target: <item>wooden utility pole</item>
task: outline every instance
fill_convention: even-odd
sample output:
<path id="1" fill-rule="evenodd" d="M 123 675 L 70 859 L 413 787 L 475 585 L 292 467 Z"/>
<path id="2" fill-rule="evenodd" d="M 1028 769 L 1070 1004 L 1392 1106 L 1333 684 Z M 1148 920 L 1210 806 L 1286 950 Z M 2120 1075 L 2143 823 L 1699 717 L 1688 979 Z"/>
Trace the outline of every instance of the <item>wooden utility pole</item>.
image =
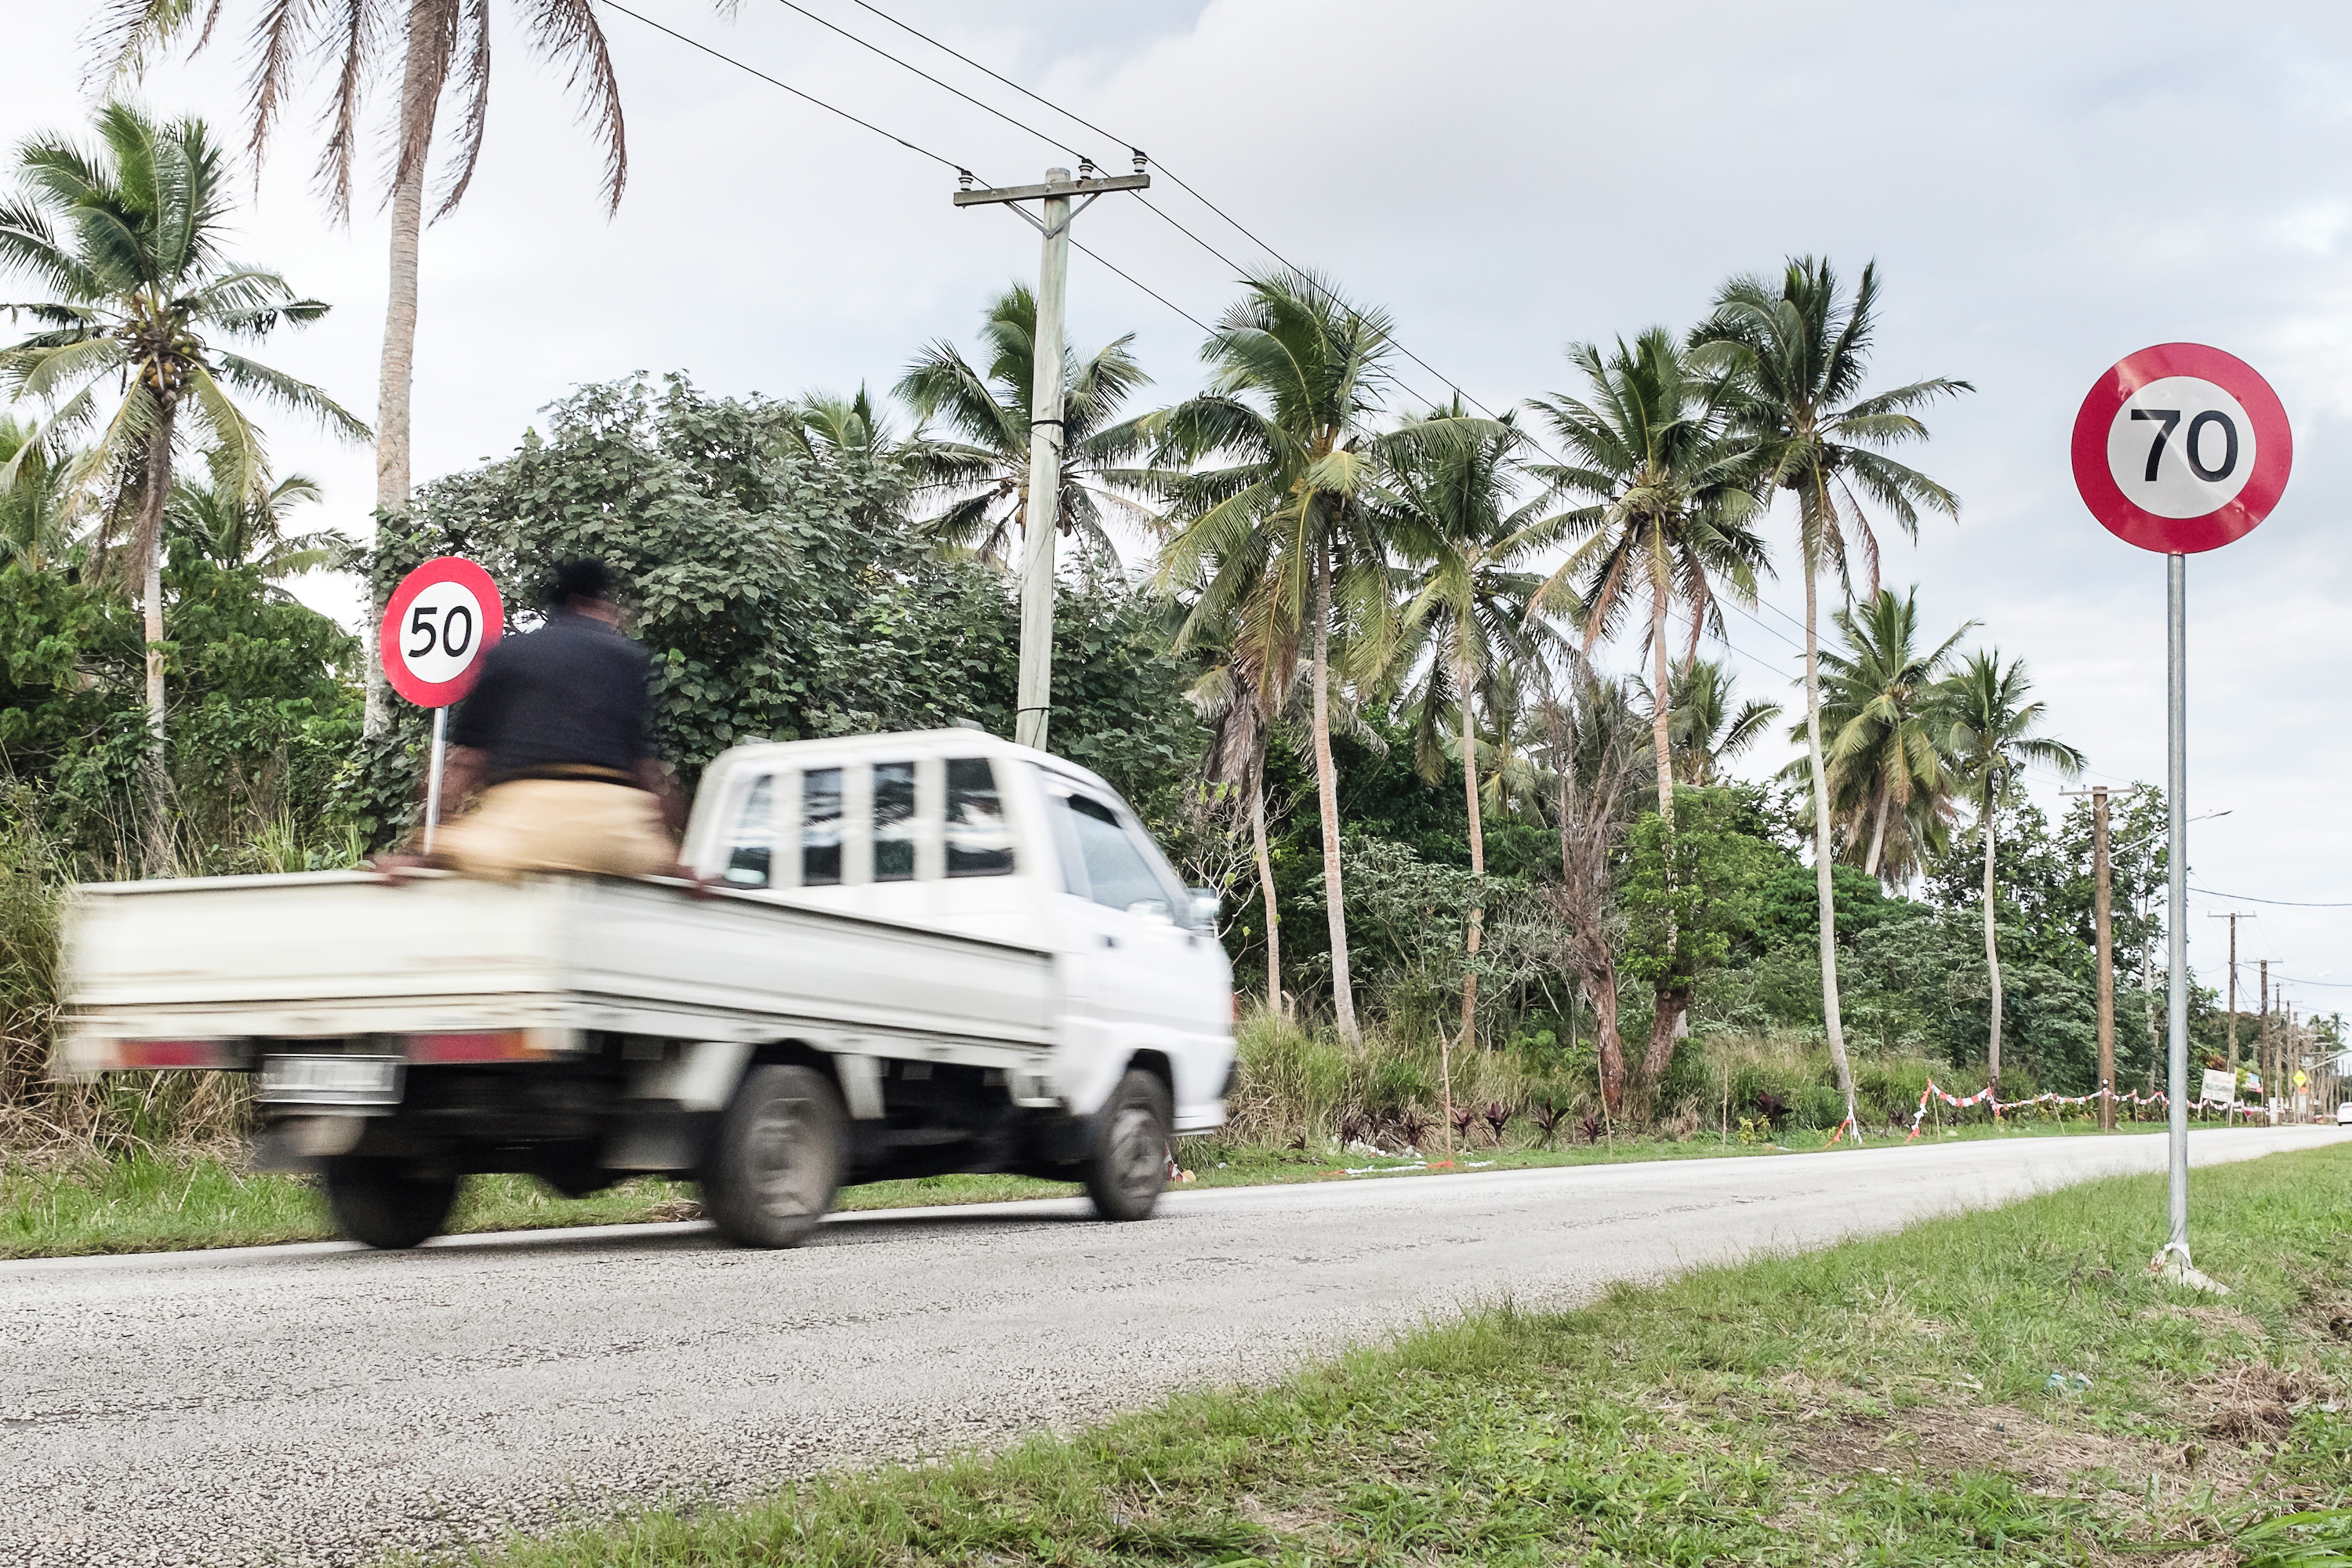
<path id="1" fill-rule="evenodd" d="M 1070 226 L 1078 215 L 1107 191 L 1147 189 L 1150 183 L 1140 152 L 1134 154 L 1136 173 L 1126 176 L 1103 176 L 1083 160 L 1077 180 L 1066 168 L 1048 168 L 1045 184 L 974 190 L 967 171 L 954 205 L 1005 205 L 1043 235 L 1034 337 L 1030 422 L 1030 474 L 1023 512 L 1022 596 L 1014 741 L 1042 750 L 1046 746 L 1051 699 L 1055 573 L 1055 539 L 1059 515 L 1059 487 L 1065 446 L 1065 323 Z M 1033 199 L 1041 203 L 1042 219 L 1017 205 Z M 1073 208 L 1072 197 L 1087 198 Z"/>
<path id="2" fill-rule="evenodd" d="M 2116 1121 L 2114 973 L 2111 909 L 2108 788 L 2097 784 L 2087 790 L 2061 791 L 2063 795 L 2089 795 L 2093 803 L 2095 953 L 2096 959 L 2097 1085 L 2100 1096 L 2099 1124 L 2103 1130 L 2113 1131 Z"/>
<path id="3" fill-rule="evenodd" d="M 2259 918 L 2257 914 L 2230 911 L 2212 914 L 2208 918 L 2221 918 L 2230 921 L 2230 952 L 2228 979 L 2228 1010 L 2227 1026 L 2228 1065 L 2233 1078 L 2241 1066 L 2238 1037 L 2237 969 L 2237 921 L 2241 919 Z"/>
<path id="4" fill-rule="evenodd" d="M 2267 975 L 2268 961 L 2263 959 L 2260 963 L 2261 1007 L 2259 1026 L 2258 1073 L 2262 1080 L 2262 1095 L 2266 1107 L 2273 1103 L 2276 1091 L 2276 1082 L 2271 1059 L 2270 993 Z"/>

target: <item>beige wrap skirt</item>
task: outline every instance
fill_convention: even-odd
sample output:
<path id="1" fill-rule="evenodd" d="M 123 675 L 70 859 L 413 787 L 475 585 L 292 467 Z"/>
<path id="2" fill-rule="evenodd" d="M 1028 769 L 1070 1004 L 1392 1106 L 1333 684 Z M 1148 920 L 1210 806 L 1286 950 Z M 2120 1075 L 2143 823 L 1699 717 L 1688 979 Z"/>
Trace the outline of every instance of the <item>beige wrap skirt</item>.
<path id="1" fill-rule="evenodd" d="M 436 831 L 436 852 L 462 874 L 509 882 L 527 873 L 565 871 L 628 876 L 655 875 L 675 867 L 677 848 L 667 834 L 656 796 L 643 789 L 610 782 L 566 779 L 524 779 L 497 784 L 483 794 L 476 809 Z"/>

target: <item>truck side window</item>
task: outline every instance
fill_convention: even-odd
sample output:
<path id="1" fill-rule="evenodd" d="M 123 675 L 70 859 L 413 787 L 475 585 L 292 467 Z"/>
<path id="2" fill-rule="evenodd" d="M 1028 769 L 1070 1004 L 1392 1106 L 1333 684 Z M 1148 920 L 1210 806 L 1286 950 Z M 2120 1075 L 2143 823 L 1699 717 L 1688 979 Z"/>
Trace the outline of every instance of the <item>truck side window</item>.
<path id="1" fill-rule="evenodd" d="M 956 758 L 946 762 L 946 874 L 950 879 L 1011 874 L 1014 868 L 1014 853 L 990 762 L 984 758 Z"/>
<path id="2" fill-rule="evenodd" d="M 772 774 L 761 777 L 747 795 L 728 839 L 728 857 L 722 878 L 729 885 L 746 887 L 764 887 L 770 885 L 775 834 Z"/>
<path id="3" fill-rule="evenodd" d="M 1173 919 L 1167 890 L 1108 805 L 1075 791 L 1064 798 L 1094 901 L 1139 916 L 1165 921 Z"/>
<path id="4" fill-rule="evenodd" d="M 838 885 L 842 881 L 843 773 L 839 767 L 806 771 L 802 777 L 802 885 L 805 887 Z"/>
<path id="5" fill-rule="evenodd" d="M 872 780 L 872 825 L 873 880 L 879 882 L 914 879 L 917 834 L 915 766 L 914 763 L 874 763 Z"/>

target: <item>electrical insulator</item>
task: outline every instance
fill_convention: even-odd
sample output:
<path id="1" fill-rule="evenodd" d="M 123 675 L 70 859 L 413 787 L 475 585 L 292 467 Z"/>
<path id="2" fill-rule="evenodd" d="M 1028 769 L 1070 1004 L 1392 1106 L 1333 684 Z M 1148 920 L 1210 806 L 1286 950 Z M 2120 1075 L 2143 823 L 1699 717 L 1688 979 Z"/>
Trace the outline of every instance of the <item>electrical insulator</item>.
<path id="1" fill-rule="evenodd" d="M 966 191 L 972 190 L 976 178 L 971 170 L 959 168 L 958 173 L 960 188 Z"/>
<path id="2" fill-rule="evenodd" d="M 1140 150 L 1130 148 L 1134 172 L 1139 174 L 1144 172 L 1148 161 L 1146 156 Z"/>

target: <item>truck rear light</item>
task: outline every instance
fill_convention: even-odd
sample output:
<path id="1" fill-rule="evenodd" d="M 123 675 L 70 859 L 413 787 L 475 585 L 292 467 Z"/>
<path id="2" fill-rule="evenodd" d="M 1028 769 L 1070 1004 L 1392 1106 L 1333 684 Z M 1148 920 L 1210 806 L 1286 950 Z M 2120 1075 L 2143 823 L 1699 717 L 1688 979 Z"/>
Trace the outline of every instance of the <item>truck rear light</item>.
<path id="1" fill-rule="evenodd" d="M 511 1030 L 485 1033 L 418 1034 L 407 1037 L 407 1058 L 412 1064 L 424 1065 L 481 1063 L 541 1058 L 552 1053 L 536 1044 L 530 1030 Z"/>
<path id="2" fill-rule="evenodd" d="M 115 1044 L 113 1066 L 123 1069 L 215 1068 L 236 1065 L 234 1041 L 224 1039 L 149 1040 L 121 1040 Z"/>

